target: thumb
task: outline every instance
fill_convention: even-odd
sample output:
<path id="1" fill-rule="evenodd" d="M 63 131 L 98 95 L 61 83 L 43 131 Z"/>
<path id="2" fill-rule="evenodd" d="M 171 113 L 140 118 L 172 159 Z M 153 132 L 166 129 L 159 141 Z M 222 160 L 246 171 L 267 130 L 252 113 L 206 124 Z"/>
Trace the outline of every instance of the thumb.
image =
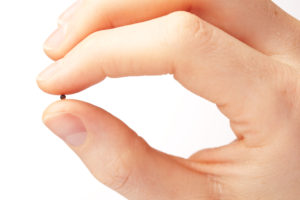
<path id="1" fill-rule="evenodd" d="M 83 102 L 72 100 L 63 100 L 55 103 L 48 107 L 43 115 L 43 119 L 46 126 L 69 145 L 82 160 L 96 178 L 101 182 L 130 199 L 197 199 L 208 199 L 209 187 L 207 176 L 200 172 L 188 168 L 182 164 L 185 160 L 167 155 L 157 151 L 150 147 L 145 141 L 119 120 L 105 111 L 92 105 Z"/>

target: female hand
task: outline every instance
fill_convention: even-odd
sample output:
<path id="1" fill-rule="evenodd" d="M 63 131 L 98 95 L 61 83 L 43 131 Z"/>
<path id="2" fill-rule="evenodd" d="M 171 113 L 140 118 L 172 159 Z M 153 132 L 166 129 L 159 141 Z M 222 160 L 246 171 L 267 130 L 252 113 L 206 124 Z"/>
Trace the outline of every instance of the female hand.
<path id="1" fill-rule="evenodd" d="M 230 0 L 226 1 L 212 0 L 142 0 L 84 0 L 79 2 L 60 18 L 60 27 L 45 44 L 45 51 L 52 58 L 58 60 L 38 76 L 38 83 L 41 89 L 52 94 L 69 94 L 78 92 L 109 77 L 170 74 L 185 87 L 200 96 L 216 104 L 222 113 L 229 118 L 231 127 L 237 138 L 234 142 L 222 147 L 199 151 L 188 159 L 179 158 L 162 153 L 152 148 L 121 121 L 104 110 L 83 102 L 72 100 L 59 101 L 47 108 L 43 116 L 45 124 L 75 151 L 98 180 L 130 199 L 196 199 L 211 200 L 215 199 L 250 200 L 256 199 L 273 200 L 278 199 L 297 200 L 300 195 L 300 126 L 300 98 L 299 70 L 300 64 L 300 22 L 287 14 L 268 0 Z"/>

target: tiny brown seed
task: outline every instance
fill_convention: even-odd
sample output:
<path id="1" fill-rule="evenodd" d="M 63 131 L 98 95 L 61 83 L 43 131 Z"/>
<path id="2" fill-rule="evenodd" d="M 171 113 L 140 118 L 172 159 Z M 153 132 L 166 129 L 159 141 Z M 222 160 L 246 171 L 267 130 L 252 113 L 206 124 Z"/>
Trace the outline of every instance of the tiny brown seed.
<path id="1" fill-rule="evenodd" d="M 60 98 L 61 100 L 65 100 L 66 99 L 66 95 L 61 95 Z"/>

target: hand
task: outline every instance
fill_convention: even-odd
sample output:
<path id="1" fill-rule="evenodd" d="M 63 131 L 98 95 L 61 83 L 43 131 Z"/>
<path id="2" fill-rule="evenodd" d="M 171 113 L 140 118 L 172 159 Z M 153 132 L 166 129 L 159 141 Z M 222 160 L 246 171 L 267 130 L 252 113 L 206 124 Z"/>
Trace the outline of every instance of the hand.
<path id="1" fill-rule="evenodd" d="M 222 147 L 199 151 L 187 159 L 179 158 L 162 153 L 152 148 L 121 121 L 107 112 L 90 104 L 74 100 L 57 101 L 45 110 L 43 117 L 45 124 L 75 151 L 98 180 L 130 199 L 197 199 L 210 200 L 214 199 L 249 200 L 257 199 L 272 200 L 297 200 L 300 195 L 300 137 L 299 128 L 300 114 L 299 110 L 300 22 L 290 16 L 267 0 L 230 0 L 226 1 L 208 0 L 155 0 L 102 0 L 85 0 L 78 3 L 60 18 L 60 27 L 45 44 L 45 51 L 52 58 L 58 60 L 38 76 L 38 83 L 41 89 L 52 94 L 73 94 L 101 81 L 106 77 L 115 77 L 149 75 L 170 74 L 185 87 L 200 96 L 216 104 L 222 113 L 230 119 L 230 124 L 237 138 L 234 142 Z"/>

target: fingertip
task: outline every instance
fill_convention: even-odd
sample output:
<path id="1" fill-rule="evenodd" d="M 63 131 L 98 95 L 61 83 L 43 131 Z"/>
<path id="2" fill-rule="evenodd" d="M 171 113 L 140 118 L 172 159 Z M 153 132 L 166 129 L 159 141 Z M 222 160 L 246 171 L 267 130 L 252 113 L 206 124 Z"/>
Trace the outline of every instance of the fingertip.
<path id="1" fill-rule="evenodd" d="M 43 118 L 45 118 L 49 115 L 50 115 L 62 112 L 75 112 L 79 110 L 84 106 L 92 106 L 92 105 L 85 102 L 80 101 L 78 100 L 70 99 L 66 99 L 64 100 L 58 100 L 49 105 L 45 110 L 43 114 Z"/>
<path id="2" fill-rule="evenodd" d="M 65 112 L 70 106 L 70 101 L 75 101 L 73 100 L 65 100 L 63 101 L 60 100 L 56 101 L 49 105 L 44 111 L 42 115 L 42 119 L 44 123 L 45 122 L 49 116 L 54 115 L 58 113 Z"/>
<path id="3" fill-rule="evenodd" d="M 75 81 L 67 81 L 65 80 L 70 80 L 70 76 L 72 76 L 72 72 L 64 72 L 65 65 L 64 64 L 60 64 L 62 59 L 59 60 L 49 66 L 40 73 L 36 78 L 36 82 L 39 88 L 46 93 L 54 95 L 59 95 L 63 94 L 68 95 L 73 94 L 77 92 L 79 92 L 86 88 L 84 88 L 77 86 L 77 80 Z"/>
<path id="4" fill-rule="evenodd" d="M 63 37 L 65 36 L 59 36 L 59 34 L 65 34 L 60 32 L 60 30 L 62 30 L 62 28 L 58 28 L 47 38 L 43 44 L 43 50 L 47 57 L 54 61 L 56 61 L 63 58 L 64 57 L 66 53 L 64 49 L 65 44 L 65 40 Z M 55 34 L 58 34 L 57 38 L 56 38 Z M 61 27 L 63 26 L 58 26 Z M 56 40 L 58 41 L 55 41 Z"/>
<path id="5" fill-rule="evenodd" d="M 82 116 L 84 118 L 88 121 L 95 121 L 92 119 L 98 119 L 100 115 L 101 116 L 108 115 L 110 114 L 108 113 L 102 109 L 96 106 L 79 100 L 70 99 L 66 99 L 64 100 L 59 100 L 54 102 L 47 107 L 44 112 L 42 116 L 43 120 L 52 115 L 55 115 L 61 113 L 70 113 L 78 116 Z"/>
<path id="6" fill-rule="evenodd" d="M 79 115 L 83 113 L 74 112 L 74 111 L 71 101 L 69 102 L 60 101 L 56 101 L 49 106 L 44 112 L 42 118 L 44 124 L 55 134 L 70 146 L 74 150 L 83 148 L 81 147 L 88 142 L 87 141 L 89 133 L 84 119 L 85 116 Z"/>
<path id="7" fill-rule="evenodd" d="M 36 78 L 36 83 L 39 88 L 43 91 L 47 93 L 48 93 L 43 82 L 40 77 L 40 73 Z"/>
<path id="8" fill-rule="evenodd" d="M 57 95 L 61 94 L 59 93 L 57 92 L 59 91 L 56 91 L 50 88 L 48 85 L 46 81 L 40 79 L 39 75 L 40 76 L 39 74 L 36 78 L 36 82 L 39 88 L 44 92 L 48 94 Z"/>
<path id="9" fill-rule="evenodd" d="M 51 59 L 55 61 L 60 59 L 64 57 L 71 48 L 70 45 L 70 39 L 72 42 L 72 35 L 70 32 L 70 26 L 71 25 L 62 23 L 58 25 L 58 26 L 49 36 L 45 41 L 43 45 L 43 50 L 46 55 Z"/>
<path id="10" fill-rule="evenodd" d="M 64 57 L 64 54 L 57 49 L 54 49 L 48 46 L 44 43 L 43 46 L 43 50 L 47 57 L 54 61 L 56 61 Z"/>

